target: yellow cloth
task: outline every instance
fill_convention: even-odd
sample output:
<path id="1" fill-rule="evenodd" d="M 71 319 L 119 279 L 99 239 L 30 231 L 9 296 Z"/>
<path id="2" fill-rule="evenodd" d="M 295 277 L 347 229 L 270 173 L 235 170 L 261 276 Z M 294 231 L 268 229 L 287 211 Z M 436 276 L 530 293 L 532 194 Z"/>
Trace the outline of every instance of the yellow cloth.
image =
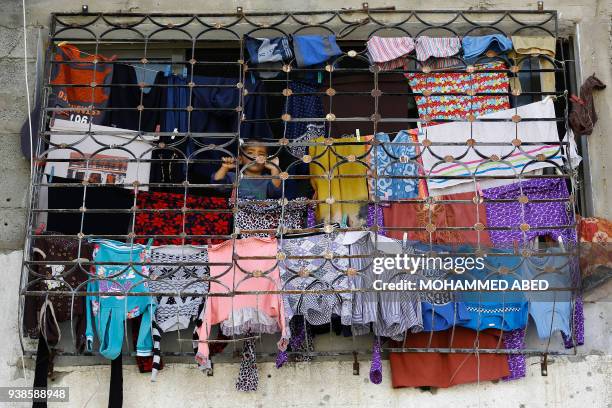
<path id="1" fill-rule="evenodd" d="M 512 36 L 514 51 L 510 52 L 509 56 L 515 60 L 515 64 L 520 65 L 521 61 L 526 57 L 538 55 L 544 55 L 539 60 L 540 69 L 554 69 L 554 65 L 547 57 L 554 58 L 556 53 L 556 41 L 554 37 L 550 36 L 518 36 Z M 555 92 L 555 72 L 540 72 L 541 92 Z M 510 79 L 510 84 L 513 91 L 520 91 L 521 87 L 520 82 L 518 77 L 514 77 Z"/>
<path id="2" fill-rule="evenodd" d="M 338 200 L 357 200 L 364 201 L 368 200 L 367 171 L 367 166 L 357 160 L 365 161 L 364 157 L 367 147 L 363 141 L 354 145 L 339 145 L 340 143 L 357 142 L 356 137 L 333 139 L 333 144 L 329 146 L 324 144 L 325 139 L 321 137 L 314 140 L 317 145 L 309 146 L 309 155 L 313 158 L 309 166 L 311 176 L 325 176 L 325 178 L 311 178 L 311 183 L 316 192 L 317 200 L 325 200 L 331 197 L 334 201 L 330 204 L 324 203 L 318 205 L 316 215 L 318 221 L 333 222 L 341 222 L 345 214 L 348 218 L 348 226 L 359 226 L 365 223 L 367 216 L 367 203 L 339 203 Z M 356 159 L 351 162 L 347 161 L 348 156 L 352 156 Z M 345 176 L 359 176 L 357 177 L 345 178 Z M 359 214 L 362 207 L 366 210 Z"/>

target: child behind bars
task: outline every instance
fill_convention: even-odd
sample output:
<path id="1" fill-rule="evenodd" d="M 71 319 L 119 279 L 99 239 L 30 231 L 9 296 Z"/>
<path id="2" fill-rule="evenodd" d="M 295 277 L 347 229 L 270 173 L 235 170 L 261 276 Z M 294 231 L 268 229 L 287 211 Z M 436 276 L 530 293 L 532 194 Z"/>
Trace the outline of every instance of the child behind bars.
<path id="1" fill-rule="evenodd" d="M 259 157 L 267 157 L 268 151 L 267 147 L 260 141 L 254 140 L 250 140 L 241 148 L 238 160 L 240 165 L 243 169 L 243 177 L 239 180 L 238 198 L 245 199 L 253 199 L 262 200 L 268 198 L 280 198 L 282 194 L 281 189 L 281 183 L 280 179 L 269 179 L 249 178 L 256 176 L 262 176 L 264 171 L 268 171 L 273 177 L 279 175 L 278 162 L 278 158 L 274 158 L 268 162 L 261 163 L 255 160 Z M 212 183 L 219 184 L 232 184 L 236 181 L 235 163 L 235 159 L 231 157 L 223 157 L 221 167 L 212 175 Z"/>

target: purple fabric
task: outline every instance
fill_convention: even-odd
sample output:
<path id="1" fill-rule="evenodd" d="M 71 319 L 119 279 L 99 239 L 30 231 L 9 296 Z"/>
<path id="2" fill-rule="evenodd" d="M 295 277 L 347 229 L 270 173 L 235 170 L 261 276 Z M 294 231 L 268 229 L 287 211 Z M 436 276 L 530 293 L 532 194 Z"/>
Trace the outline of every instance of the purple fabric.
<path id="1" fill-rule="evenodd" d="M 371 366 L 369 375 L 370 381 L 374 384 L 380 384 L 382 381 L 382 369 L 381 356 L 380 343 L 378 339 L 376 339 L 373 345 Z"/>
<path id="2" fill-rule="evenodd" d="M 384 226 L 383 209 L 379 204 L 377 211 L 375 205 L 368 205 L 368 213 L 366 223 L 367 227 L 369 228 L 376 225 L 376 220 L 378 217 L 379 234 L 386 235 L 385 231 L 382 227 Z M 307 213 L 307 228 L 311 228 L 316 225 L 315 214 L 314 206 L 309 206 Z"/>
<path id="3" fill-rule="evenodd" d="M 286 351 L 280 351 L 277 353 L 276 362 L 276 367 L 277 369 L 282 367 L 288 360 L 288 355 Z"/>
<path id="4" fill-rule="evenodd" d="M 530 240 L 538 236 L 551 235 L 555 240 L 560 236 L 567 242 L 576 242 L 576 231 L 570 228 L 546 229 L 537 230 L 536 227 L 549 227 L 573 224 L 573 214 L 566 209 L 567 202 L 544 202 L 536 203 L 530 202 L 522 204 L 517 201 L 485 204 L 488 227 L 513 227 L 512 230 L 489 231 L 492 243 L 497 246 L 511 246 L 514 241 L 521 242 Z M 569 195 L 564 179 L 529 179 L 524 181 L 498 187 L 483 190 L 483 196 L 488 199 L 510 199 L 517 200 L 521 193 L 531 200 L 538 199 L 567 199 Z M 530 228 L 527 232 L 520 231 L 519 226 L 524 223 L 528 224 Z M 524 212 L 521 210 L 524 205 Z"/>
<path id="5" fill-rule="evenodd" d="M 510 375 L 504 378 L 505 381 L 520 379 L 526 376 L 526 358 L 524 354 L 508 354 L 508 363 Z M 507 332 L 505 332 L 503 336 L 504 348 L 508 349 L 521 350 L 525 348 L 525 329 L 518 329 Z"/>
<path id="6" fill-rule="evenodd" d="M 299 331 L 295 336 L 291 336 L 289 343 L 291 347 L 292 350 L 297 350 L 302 347 L 305 339 L 306 335 L 304 328 L 304 325 L 302 324 Z"/>
<path id="7" fill-rule="evenodd" d="M 311 206 L 308 207 L 307 214 L 307 228 L 313 228 L 316 224 L 315 211 L 315 207 L 311 205 Z"/>
<path id="8" fill-rule="evenodd" d="M 367 223 L 367 227 L 370 228 L 376 225 L 380 226 L 378 233 L 382 235 L 387 236 L 383 228 L 384 225 L 383 210 L 381 206 L 377 207 L 373 205 L 369 205 L 368 210 Z M 378 224 L 376 222 L 378 219 Z"/>

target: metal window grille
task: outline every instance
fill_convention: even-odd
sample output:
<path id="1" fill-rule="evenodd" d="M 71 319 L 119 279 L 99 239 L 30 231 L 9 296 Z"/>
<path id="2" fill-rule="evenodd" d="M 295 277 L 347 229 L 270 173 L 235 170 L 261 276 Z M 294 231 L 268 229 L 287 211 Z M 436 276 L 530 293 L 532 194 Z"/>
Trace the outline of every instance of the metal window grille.
<path id="1" fill-rule="evenodd" d="M 307 155 L 309 148 L 333 149 L 342 146 L 364 145 L 374 159 L 379 150 L 395 145 L 363 139 L 357 142 L 337 142 L 334 128 L 346 124 L 361 129 L 361 135 L 376 134 L 382 126 L 398 131 L 433 121 L 415 112 L 403 117 L 388 116 L 379 109 L 382 99 L 395 96 L 462 96 L 468 98 L 490 95 L 507 95 L 516 107 L 518 97 L 530 97 L 534 102 L 549 96 L 555 97 L 556 118 L 481 119 L 473 117 L 456 121 L 487 122 L 554 121 L 562 132 L 568 128 L 567 40 L 558 36 L 558 14 L 553 11 L 420 11 L 368 8 L 360 10 L 246 13 L 240 7 L 235 14 L 77 13 L 52 14 L 42 103 L 42 117 L 36 128 L 33 158 L 36 165 L 31 187 L 21 293 L 22 305 L 27 298 L 48 298 L 51 293 L 38 284 L 59 281 L 60 277 L 40 274 L 39 268 L 81 269 L 85 274 L 100 263 L 80 260 L 48 261 L 35 259 L 35 240 L 51 236 L 77 239 L 80 244 L 93 237 L 122 240 L 128 244 L 151 238 L 178 240 L 181 244 L 217 240 L 235 240 L 245 234 L 262 233 L 276 235 L 280 241 L 290 234 L 359 231 L 387 231 L 418 232 L 429 237 L 426 241 L 434 245 L 434 232 L 449 232 L 458 236 L 475 231 L 478 237 L 473 255 L 486 250 L 480 241 L 481 234 L 497 229 L 478 222 L 473 226 L 435 226 L 432 222 L 433 203 L 443 205 L 467 202 L 420 197 L 412 201 L 426 209 L 426 222 L 416 227 L 400 227 L 375 219 L 374 224 L 333 225 L 330 219 L 318 226 L 298 229 L 276 228 L 232 230 L 225 234 L 201 234 L 187 229 L 186 214 L 235 214 L 241 209 L 235 200 L 227 209 L 195 209 L 189 207 L 188 199 L 218 186 L 189 173 L 192 166 L 205 163 L 220 165 L 219 154 L 211 158 L 211 151 L 236 158 L 247 141 L 241 135 L 242 126 L 263 123 L 271 125 L 275 138 L 263 140 L 268 152 L 267 163 L 280 156 L 279 175 L 262 177 L 282 180 L 283 194 L 279 201 L 282 221 L 289 211 L 285 187 L 290 180 L 348 179 L 352 176 L 294 175 L 291 170 L 297 164 L 315 162 L 320 158 Z M 408 68 L 383 71 L 368 63 L 365 41 L 372 36 L 464 36 L 498 33 L 511 35 L 532 33 L 554 37 L 559 51 L 547 70 L 532 64 L 527 70 L 510 62 L 502 71 L 513 79 L 526 72 L 535 83 L 542 72 L 553 72 L 558 79 L 555 92 L 530 91 L 498 94 L 468 93 L 421 94 L 413 92 L 404 81 L 404 92 L 386 91 L 380 85 L 388 75 L 430 72 L 430 68 L 409 55 Z M 82 64 L 95 69 L 120 65 L 135 66 L 144 71 L 169 64 L 178 75 L 186 72 L 184 83 L 190 95 L 183 107 L 144 106 L 145 92 L 158 86 L 152 83 L 105 83 L 96 78 L 82 83 L 51 81 L 52 71 L 69 62 L 56 59 L 60 42 L 71 43 L 91 56 L 121 54 L 121 58 L 103 61 L 96 57 Z M 301 34 L 335 34 L 343 53 L 319 67 L 299 67 L 294 59 L 270 68 L 249 64 L 244 37 L 271 37 Z M 193 132 L 196 113 L 215 110 L 194 105 L 194 89 L 200 87 L 236 89 L 240 94 L 237 105 L 227 108 L 226 116 L 236 123 L 236 132 Z M 326 100 L 324 116 L 313 118 L 292 117 L 285 111 L 289 99 L 299 94 L 291 92 L 293 80 L 308 74 L 321 86 L 314 94 Z M 549 141 L 559 146 L 555 153 L 563 157 L 564 165 L 556 165 L 556 170 L 536 175 L 494 176 L 454 176 L 474 183 L 494 179 L 561 178 L 569 183 L 570 197 L 540 202 L 565 201 L 571 214 L 575 213 L 576 176 L 567 164 L 571 159 L 568 141 Z M 102 141 L 121 132 L 113 130 L 97 130 L 89 121 L 92 111 L 130 113 L 138 125 L 121 146 Z M 259 73 L 271 70 L 278 71 L 275 79 L 258 79 L 267 89 L 250 95 L 267 96 L 270 109 L 266 118 L 249 118 L 244 115 L 247 84 Z M 386 351 L 412 351 L 473 352 L 545 355 L 573 352 L 554 347 L 550 341 L 532 349 L 507 350 L 500 341 L 498 348 L 387 348 Z M 138 214 L 173 214 L 181 218 L 179 233 L 139 234 L 134 227 Z M 157 166 L 180 173 L 181 179 L 165 182 L 116 182 L 132 164 Z M 187 129 L 173 132 L 145 131 L 140 127 L 146 113 L 184 112 Z M 138 87 L 141 102 L 131 107 L 95 107 L 95 93 L 122 87 Z M 338 338 L 328 349 L 306 352 L 310 356 L 353 356 L 369 354 L 369 345 L 355 335 L 349 340 Z M 125 234 L 88 234 L 84 228 L 88 215 L 105 216 L 126 214 Z M 133 206 L 114 209 L 110 200 L 89 208 L 88 194 L 107 191 L 112 186 L 133 190 Z M 143 191 L 156 190 L 177 192 L 182 198 L 173 208 L 139 208 L 137 198 Z M 322 142 L 287 139 L 287 127 L 297 123 L 316 123 L 326 126 Z M 59 107 L 51 103 L 59 88 L 91 93 L 92 107 Z M 42 234 L 39 227 L 44 217 L 70 217 L 78 217 L 79 230 L 72 234 L 60 233 Z M 370 98 L 370 115 L 345 117 L 338 114 L 337 100 L 342 97 Z M 49 208 L 44 197 L 54 191 L 82 193 L 81 205 L 75 208 Z M 176 331 L 177 343 L 162 349 L 166 359 L 193 356 L 189 331 Z M 353 74 L 365 75 L 371 82 L 371 90 L 337 90 L 338 80 Z M 68 161 L 79 183 L 53 181 L 49 179 L 48 164 L 64 165 Z M 62 112 L 73 119 L 80 114 L 86 129 L 53 131 L 53 117 Z M 343 163 L 357 163 L 369 170 L 361 176 L 376 184 L 386 177 L 375 172 L 365 156 L 337 157 Z M 86 286 L 68 287 L 53 291 L 53 299 L 102 294 L 87 292 Z M 340 200 L 335 203 L 371 206 L 375 213 L 390 201 L 371 195 L 365 200 Z M 318 287 L 304 290 L 303 294 L 334 294 L 366 292 L 372 288 L 346 289 Z M 232 80 L 230 85 L 199 85 L 194 82 L 195 75 L 219 75 Z M 75 357 L 73 331 L 63 323 L 63 350 L 57 353 Z M 87 138 L 98 144 L 95 154 L 86 154 L 74 146 Z M 462 59 L 459 65 L 440 72 L 472 73 L 475 65 Z M 145 294 L 152 296 L 170 295 L 203 297 L 184 288 L 178 291 Z M 432 181 L 438 176 L 423 173 L 388 177 Z M 304 203 L 311 206 L 330 204 L 324 197 L 307 197 Z M 424 151 L 437 145 L 427 140 L 406 143 Z M 59 133 L 72 136 L 74 143 L 53 143 Z M 521 242 L 515 249 L 529 258 L 538 251 L 520 252 L 532 248 Z M 55 151 L 71 151 L 74 157 L 50 159 Z M 144 144 L 142 157 L 129 152 L 132 144 Z M 132 157 L 118 160 L 108 156 L 119 149 Z M 454 161 L 461 165 L 461 157 L 437 157 L 441 163 Z M 575 223 L 544 228 L 574 230 Z M 496 145 L 479 142 L 467 146 L 477 152 L 480 146 Z M 170 344 L 175 333 L 165 333 L 163 344 Z M 133 353 L 130 341 L 124 341 L 124 353 Z M 476 202 L 496 202 L 482 198 L 475 187 Z M 232 287 L 224 296 L 246 293 Z M 186 154 L 180 148 L 188 141 L 193 150 Z M 235 352 L 238 338 L 217 341 L 231 343 Z M 126 270 L 147 262 L 124 263 Z M 505 157 L 488 157 L 490 162 L 503 162 Z M 271 358 L 273 348 L 257 353 Z M 239 188 L 243 178 L 238 176 L 233 189 Z M 302 148 L 303 155 L 292 154 L 293 148 Z M 175 152 L 174 156 L 158 155 L 154 152 Z M 108 178 L 92 176 L 92 168 Z M 35 354 L 24 341 L 25 353 Z M 537 156 L 531 162 L 552 160 Z M 182 85 L 158 85 L 169 89 Z M 350 255 L 335 255 L 339 258 L 356 258 Z M 281 286 L 274 293 L 287 293 Z M 467 145 L 468 139 L 453 145 Z M 568 244 L 568 255 L 575 255 Z M 139 294 L 121 292 L 129 297 Z"/>

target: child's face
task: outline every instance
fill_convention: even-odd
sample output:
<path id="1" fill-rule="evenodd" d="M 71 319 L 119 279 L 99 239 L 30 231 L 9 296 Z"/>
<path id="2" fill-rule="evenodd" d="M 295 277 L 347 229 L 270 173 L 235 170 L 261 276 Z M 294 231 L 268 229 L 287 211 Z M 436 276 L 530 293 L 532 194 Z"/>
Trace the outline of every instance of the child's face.
<path id="1" fill-rule="evenodd" d="M 247 146 L 242 148 L 242 152 L 240 156 L 240 164 L 244 166 L 254 161 L 259 156 L 267 157 L 267 148 L 264 146 Z M 265 163 L 255 163 L 248 167 L 248 171 L 255 173 L 261 173 L 265 168 Z"/>

